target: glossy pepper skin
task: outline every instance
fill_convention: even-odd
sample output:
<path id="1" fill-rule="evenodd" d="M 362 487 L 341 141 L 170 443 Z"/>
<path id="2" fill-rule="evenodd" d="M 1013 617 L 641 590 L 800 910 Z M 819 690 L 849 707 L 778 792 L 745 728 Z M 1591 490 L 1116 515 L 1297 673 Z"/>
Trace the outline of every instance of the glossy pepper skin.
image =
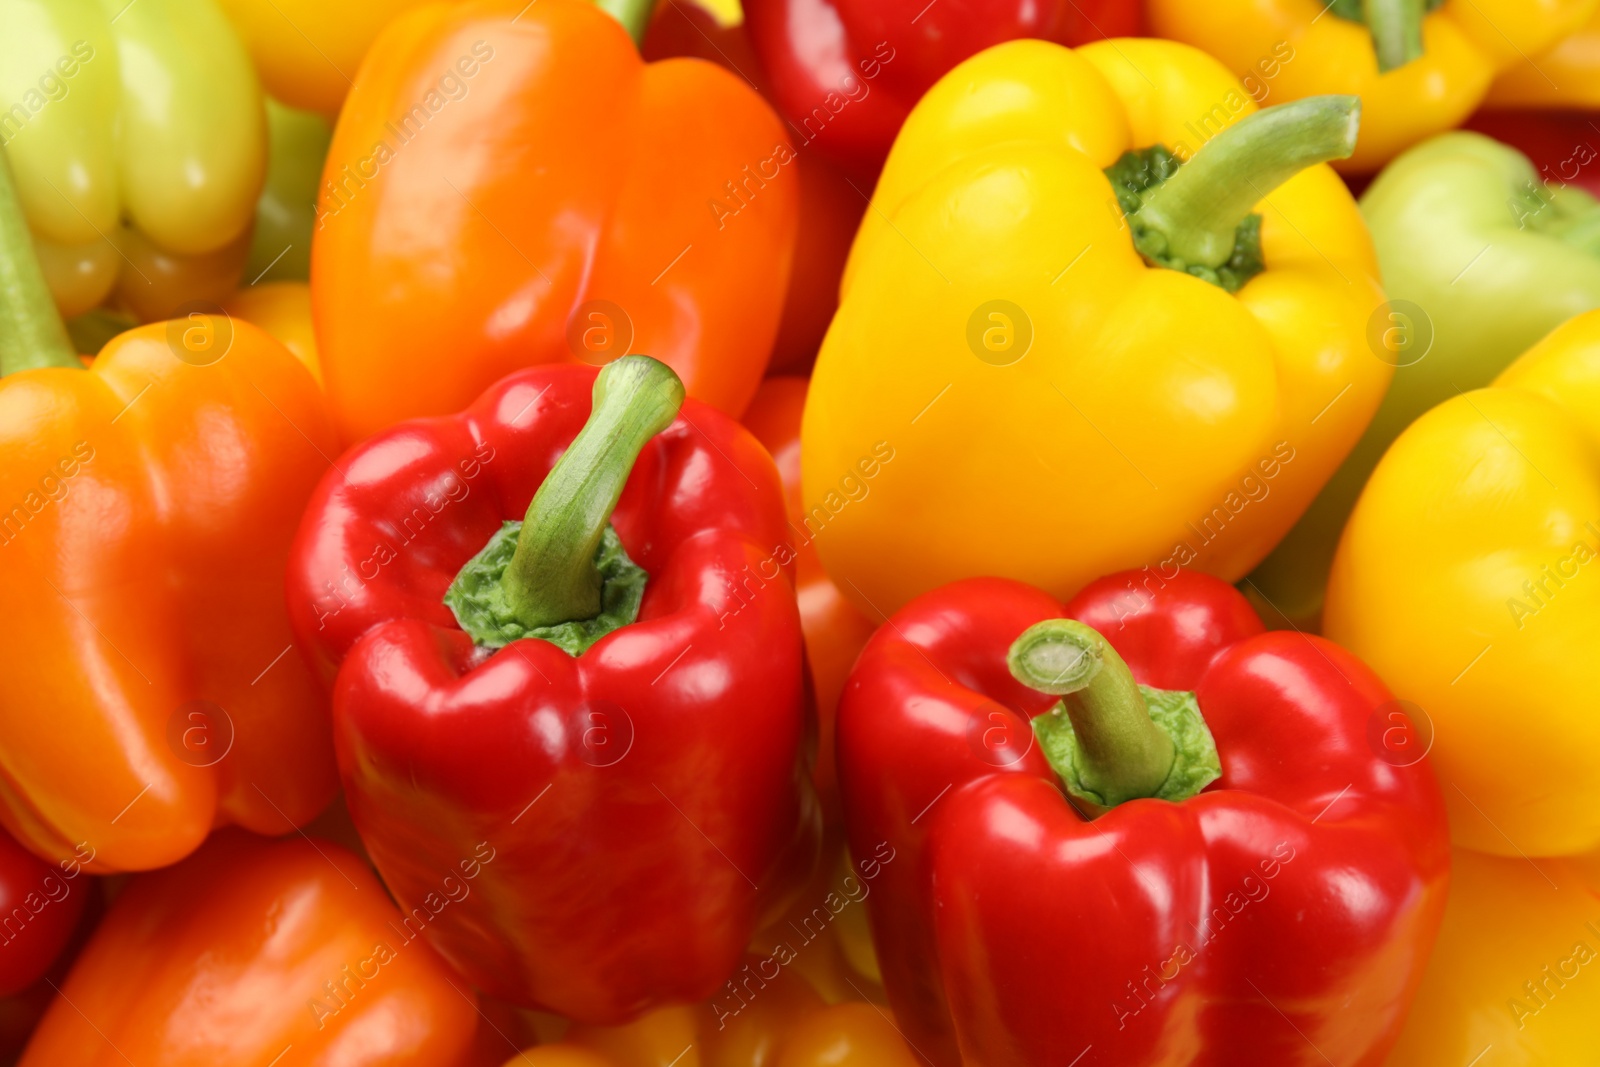
<path id="1" fill-rule="evenodd" d="M 776 114 L 738 77 L 708 63 L 680 58 L 646 65 L 619 23 L 585 0 L 549 0 L 531 7 L 508 0 L 484 0 L 416 11 L 396 21 L 373 46 L 339 122 L 326 166 L 312 271 L 317 331 L 329 397 L 343 439 L 352 441 L 405 418 L 460 410 L 496 379 L 535 362 L 601 362 L 626 352 L 649 352 L 675 368 L 692 396 L 737 417 L 759 384 L 781 314 L 795 234 L 797 189 L 779 175 L 795 156 Z"/>
<path id="2" fill-rule="evenodd" d="M 868 203 L 868 193 L 820 153 L 808 152 L 784 168 L 798 176 L 799 200 L 798 225 L 789 284 L 768 370 L 768 376 L 808 374 L 837 305 L 839 282 L 853 237 Z M 771 90 L 744 23 L 726 24 L 694 0 L 667 0 L 656 7 L 641 52 L 650 61 L 677 56 L 697 57 L 724 66 L 770 99 Z"/>
<path id="3" fill-rule="evenodd" d="M 1485 386 L 1521 353 L 1571 316 L 1600 306 L 1600 204 L 1592 194 L 1566 184 L 1556 172 L 1538 170 L 1521 152 L 1476 133 L 1451 131 L 1407 151 L 1382 172 L 1362 196 L 1361 207 L 1376 247 L 1390 303 L 1375 311 L 1368 337 L 1396 341 L 1393 350 L 1374 344 L 1373 353 L 1396 366 L 1390 388 L 1358 444 L 1303 517 L 1250 579 L 1263 598 L 1298 626 L 1316 627 L 1335 546 L 1352 506 L 1387 447 L 1419 415 L 1459 392 Z M 1567 172 L 1600 154 L 1569 142 Z"/>
<path id="4" fill-rule="evenodd" d="M 365 863 L 337 844 L 300 837 L 271 841 L 225 830 L 182 864 L 136 878 L 119 897 L 75 963 L 20 1062 L 31 1067 L 69 1063 L 95 1067 L 133 1062 L 144 1067 L 251 1067 L 277 1060 L 283 1067 L 439 1067 L 456 1063 L 469 1044 L 478 1018 L 474 996 L 426 944 L 406 938 L 401 916 Z"/>
<path id="5" fill-rule="evenodd" d="M 309 278 L 311 245 L 321 174 L 331 138 L 331 125 L 318 114 L 291 108 L 270 98 L 266 100 L 270 145 L 268 169 L 258 204 L 245 276 L 250 285 L 287 281 L 306 282 Z"/>
<path id="6" fill-rule="evenodd" d="M 1499 375 L 1492 386 L 1449 399 L 1420 418 L 1391 445 L 1356 504 L 1333 561 L 1324 620 L 1326 634 L 1365 658 L 1391 687 L 1421 708 L 1434 725 L 1433 759 L 1444 784 L 1456 844 L 1492 854 L 1540 856 L 1584 853 L 1600 847 L 1600 770 L 1587 755 L 1600 741 L 1600 724 L 1583 709 L 1594 674 L 1590 627 L 1600 608 L 1600 594 L 1585 577 L 1599 548 L 1600 483 L 1593 460 L 1600 404 L 1600 312 L 1588 312 L 1558 328 Z"/>
<path id="7" fill-rule="evenodd" d="M 908 1041 L 936 1064 L 1039 1065 L 1201 1063 L 1378 1064 L 1398 1034 L 1444 907 L 1449 862 L 1443 806 L 1426 761 L 1401 768 L 1379 759 L 1368 743 L 1369 720 L 1391 695 L 1357 659 L 1320 637 L 1267 632 L 1239 593 L 1216 579 L 1182 570 L 1165 581 L 1132 571 L 1098 580 L 1064 606 L 1043 591 L 996 578 L 964 581 L 919 598 L 879 630 L 856 666 L 841 703 L 839 757 L 853 855 L 870 855 L 886 842 L 895 851 L 867 904 L 888 992 Z M 1069 804 L 1029 725 L 1054 699 L 1019 683 L 1007 670 L 1007 648 L 1027 627 L 1064 615 L 1098 629 L 1143 685 L 1194 691 L 1221 758 L 1221 780 L 1187 801 L 1131 800 L 1088 822 Z"/>
<path id="8" fill-rule="evenodd" d="M 347 0 L 333 5 L 314 0 L 218 0 L 237 28 L 270 95 L 292 107 L 317 112 L 331 120 L 336 118 L 368 49 L 383 29 L 399 15 L 426 4 L 429 0 Z"/>
<path id="9" fill-rule="evenodd" d="M 1600 107 L 1600 38 L 1600 7 L 1580 28 L 1561 38 L 1553 47 L 1536 55 L 1519 57 L 1515 63 L 1501 71 L 1491 87 L 1485 102 L 1486 108 L 1519 110 L 1534 109 L 1585 110 Z"/>
<path id="10" fill-rule="evenodd" d="M 335 446 L 312 376 L 282 345 L 250 325 L 211 315 L 139 327 L 113 338 L 85 370 L 60 324 L 36 264 L 4 165 L 0 165 L 0 530 L 0 609 L 11 623 L 0 671 L 0 821 L 35 853 L 55 861 L 76 860 L 95 873 L 149 869 L 174 863 L 193 851 L 215 826 L 233 823 L 266 833 L 285 833 L 322 811 L 337 788 L 325 696 L 293 651 L 280 578 L 302 508 Z"/>
<path id="11" fill-rule="evenodd" d="M 36 858 L 7 833 L 0 832 L 0 997 L 13 997 L 38 980 L 59 956 L 76 928 L 88 897 L 90 879 L 78 880 L 83 866 L 76 859 L 63 861 L 59 867 Z"/>
<path id="12" fill-rule="evenodd" d="M 1367 322 L 1382 298 L 1375 255 L 1355 204 L 1334 172 L 1320 165 L 1302 171 L 1258 203 L 1265 268 L 1234 295 L 1202 278 L 1147 264 L 1136 250 L 1104 170 L 1129 150 L 1159 145 L 1201 160 L 1207 151 L 1184 125 L 1198 108 L 1231 95 L 1240 103 L 1235 130 L 1258 116 L 1235 80 L 1212 59 L 1186 46 L 1157 40 L 1120 40 L 1069 50 L 1034 40 L 1000 45 L 958 66 L 923 99 L 900 135 L 853 248 L 834 321 L 815 366 L 802 431 L 807 528 L 838 587 L 875 619 L 941 583 L 982 574 L 1017 578 L 1067 597 L 1100 574 L 1144 564 L 1163 571 L 1189 565 L 1234 581 L 1246 574 L 1286 532 L 1360 435 L 1392 373 L 1368 348 Z M 876 448 L 894 454 L 876 478 L 861 477 Z"/>
<path id="13" fill-rule="evenodd" d="M 929 5 L 914 0 L 743 0 L 745 23 L 771 83 L 773 97 L 803 144 L 869 183 L 882 165 L 902 124 L 922 95 L 947 72 L 971 56 L 995 44 L 1019 38 L 1039 38 L 1073 46 L 1109 37 L 1132 36 L 1142 31 L 1140 0 L 1057 0 Z"/>
<path id="14" fill-rule="evenodd" d="M 1404 1031 L 1389 1062 L 1394 1067 L 1457 1067 L 1480 1055 L 1482 1062 L 1524 1067 L 1585 1062 L 1600 1048 L 1593 1021 L 1600 1016 L 1600 985 L 1587 980 L 1600 952 L 1600 872 L 1591 860 L 1504 858 L 1459 849 L 1453 856 L 1450 896 L 1439 938 Z"/>
<path id="15" fill-rule="evenodd" d="M 1149 24 L 1157 34 L 1202 48 L 1219 59 L 1255 90 L 1257 102 L 1280 102 L 1326 93 L 1358 94 L 1363 104 L 1363 130 L 1354 155 L 1334 166 L 1353 175 L 1373 172 L 1409 146 L 1458 125 L 1482 102 L 1495 75 L 1549 48 L 1583 24 L 1597 8 L 1593 0 L 1450 0 L 1438 6 L 1410 0 L 1394 5 L 1414 8 L 1420 20 L 1420 37 L 1414 57 L 1381 71 L 1373 30 L 1357 19 L 1341 17 L 1334 4 L 1309 0 L 1229 0 L 1203 7 L 1178 0 L 1149 0 Z M 1189 117 L 1198 123 L 1215 120 L 1221 113 L 1212 101 Z"/>
<path id="16" fill-rule="evenodd" d="M 796 548 L 796 590 L 818 720 L 817 755 L 812 777 L 832 818 L 838 815 L 834 751 L 834 728 L 838 699 L 854 661 L 875 628 L 875 623 L 855 607 L 822 568 L 813 540 L 807 536 L 801 494 L 799 429 L 807 390 L 806 378 L 774 377 L 763 381 L 742 422 L 772 455 L 782 479 L 786 512 Z"/>
<path id="17" fill-rule="evenodd" d="M 128 6 L 108 0 L 4 0 L 0 19 L 8 30 L 0 47 L 0 99 L 15 103 L 0 122 L 22 203 L 59 307 L 67 317 L 87 311 L 116 291 L 119 299 L 146 320 L 165 317 L 186 300 L 212 295 L 207 276 L 220 275 L 222 292 L 236 285 L 249 241 L 249 228 L 266 166 L 265 116 L 259 84 L 244 48 L 214 0 L 164 0 Z"/>
<path id="18" fill-rule="evenodd" d="M 351 813 L 385 882 L 408 913 L 438 900 L 440 874 L 490 848 L 474 897 L 445 909 L 425 926 L 430 941 L 479 987 L 495 996 L 593 1022 L 620 1023 L 653 1005 L 708 997 L 738 961 L 764 907 L 813 861 L 817 820 L 802 766 L 802 644 L 778 474 L 754 438 L 710 407 L 688 399 L 676 421 L 644 445 L 611 520 L 625 550 L 649 575 L 637 621 L 615 630 L 577 657 L 542 639 L 519 640 L 492 654 L 476 646 L 441 598 L 459 570 L 509 518 L 522 513 L 590 416 L 594 369 L 553 365 L 506 377 L 461 415 L 399 425 L 348 453 L 321 484 L 307 510 L 288 573 L 291 614 L 301 646 L 334 686 L 335 743 Z"/>

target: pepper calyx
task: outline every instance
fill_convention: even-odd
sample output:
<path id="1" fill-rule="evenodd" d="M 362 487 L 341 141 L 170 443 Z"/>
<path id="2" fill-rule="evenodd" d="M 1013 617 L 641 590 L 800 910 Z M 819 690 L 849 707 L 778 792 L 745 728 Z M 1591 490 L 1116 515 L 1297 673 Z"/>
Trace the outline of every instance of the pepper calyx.
<path id="1" fill-rule="evenodd" d="M 1220 759 L 1213 736 L 1204 720 L 1193 691 L 1162 690 L 1140 684 L 1139 691 L 1144 698 L 1153 723 L 1171 739 L 1175 756 L 1169 772 L 1152 797 L 1178 803 L 1200 793 L 1221 775 Z M 1079 746 L 1071 718 L 1061 703 L 1032 720 L 1032 727 L 1044 756 L 1061 781 L 1064 789 L 1091 810 L 1103 811 L 1115 805 L 1086 785 L 1079 767 Z"/>
<path id="2" fill-rule="evenodd" d="M 1154 798 L 1178 802 L 1197 794 L 1222 774 L 1216 746 L 1193 692 L 1161 690 L 1136 683 L 1128 666 L 1098 631 L 1073 619 L 1048 619 L 1026 629 L 1011 646 L 1007 663 L 1014 678 L 1033 689 L 1062 697 L 1052 709 L 1033 718 L 1032 727 L 1042 752 L 1068 794 L 1094 815 L 1133 799 Z"/>
<path id="3" fill-rule="evenodd" d="M 636 622 L 648 577 L 646 572 L 629 557 L 613 527 L 607 524 L 593 562 L 601 580 L 601 611 L 591 618 L 530 626 L 521 621 L 508 600 L 502 578 L 514 555 L 523 522 L 510 519 L 492 536 L 488 543 L 461 568 L 443 596 L 445 604 L 450 607 L 462 629 L 481 647 L 495 650 L 520 639 L 533 638 L 551 642 L 576 658 L 610 632 Z"/>

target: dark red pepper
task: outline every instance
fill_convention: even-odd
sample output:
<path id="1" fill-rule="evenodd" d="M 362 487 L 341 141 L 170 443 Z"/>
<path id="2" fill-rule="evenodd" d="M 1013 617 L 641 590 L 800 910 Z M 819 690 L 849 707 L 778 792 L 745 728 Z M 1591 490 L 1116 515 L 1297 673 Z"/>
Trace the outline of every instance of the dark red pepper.
<path id="1" fill-rule="evenodd" d="M 82 874 L 82 863 L 92 859 L 93 849 L 79 848 L 78 859 L 53 863 L 40 859 L 20 845 L 10 834 L 0 829 L 0 999 L 21 992 L 45 974 L 70 940 L 93 888 L 92 879 Z"/>
<path id="2" fill-rule="evenodd" d="M 766 69 L 772 97 L 788 121 L 796 150 L 812 147 L 867 183 L 874 179 L 911 108 L 938 79 L 962 61 L 995 44 L 1019 38 L 1040 38 L 1074 46 L 1109 37 L 1140 34 L 1143 21 L 1141 0 L 760 0 L 743 0 L 745 24 Z"/>
<path id="3" fill-rule="evenodd" d="M 737 965 L 764 910 L 814 862 L 819 821 L 802 762 L 802 644 L 778 474 L 762 447 L 737 423 L 691 399 L 662 363 L 630 355 L 604 369 L 549 365 L 508 376 L 461 415 L 400 424 L 347 453 L 314 494 L 291 557 L 288 601 L 300 645 L 334 682 L 334 739 L 350 812 L 370 855 L 415 930 L 490 995 L 595 1023 L 619 1023 L 657 1004 L 706 999 Z M 635 621 L 626 602 L 646 575 Z M 618 546 L 644 574 L 621 567 Z"/>
<path id="4" fill-rule="evenodd" d="M 1450 855 L 1441 796 L 1426 761 L 1398 767 L 1368 735 L 1393 699 L 1369 669 L 1330 641 L 1294 632 L 1266 632 L 1238 591 L 1213 578 L 1181 571 L 1171 579 L 1132 571 L 1096 581 L 1064 607 L 1040 590 L 1000 578 L 957 582 L 913 601 L 877 632 L 855 667 L 839 712 L 839 763 L 853 853 L 870 856 L 886 842 L 895 852 L 867 903 L 887 989 L 907 1038 L 934 1063 L 1018 1067 L 1170 1064 L 1378 1065 L 1393 1044 L 1429 953 L 1445 900 Z M 1130 771 L 1163 769 L 1137 753 L 1154 728 L 1141 708 L 1184 698 L 1147 689 L 1129 697 L 1127 670 L 1142 686 L 1193 692 L 1220 757 L 1220 778 L 1187 800 L 1115 799 L 1118 791 L 1149 797 Z M 1070 801 L 1055 767 L 1099 789 L 1104 806 Z M 1079 756 L 1045 753 L 1071 722 Z M 1189 756 L 1205 748 L 1195 736 L 1166 734 Z"/>

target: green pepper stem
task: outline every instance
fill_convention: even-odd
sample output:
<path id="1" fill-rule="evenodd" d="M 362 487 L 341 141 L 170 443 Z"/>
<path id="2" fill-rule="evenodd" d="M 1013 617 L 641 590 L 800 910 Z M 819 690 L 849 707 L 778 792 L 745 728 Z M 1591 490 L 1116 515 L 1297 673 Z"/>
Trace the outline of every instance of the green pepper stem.
<path id="1" fill-rule="evenodd" d="M 8 375 L 24 370 L 48 367 L 82 368 L 81 363 L 52 297 L 36 255 L 27 223 L 17 196 L 14 179 L 5 152 L 0 149 L 0 375 Z"/>
<path id="2" fill-rule="evenodd" d="M 595 0 L 596 6 L 614 17 L 629 34 L 637 46 L 642 47 L 643 43 L 657 0 Z"/>
<path id="3" fill-rule="evenodd" d="M 1073 619 L 1048 619 L 1029 628 L 1011 645 L 1007 664 L 1014 678 L 1033 689 L 1060 697 L 1078 743 L 1076 770 L 1084 786 L 1105 800 L 1108 807 L 1133 799 L 1155 796 L 1171 772 L 1177 755 L 1172 738 L 1153 722 L 1146 701 L 1125 662 L 1095 629 Z"/>
<path id="4" fill-rule="evenodd" d="M 1423 53 L 1422 34 L 1425 0 L 1362 0 L 1363 16 L 1372 36 L 1379 72 L 1385 73 L 1401 67 L 1421 57 Z"/>
<path id="5" fill-rule="evenodd" d="M 527 510 L 514 553 L 501 579 L 506 602 L 518 621 L 531 628 L 594 618 L 601 611 L 602 580 L 594 561 L 602 536 L 638 455 L 648 441 L 674 421 L 684 398 L 684 386 L 668 366 L 648 356 L 628 355 L 605 366 L 595 381 L 590 418 L 539 488 Z"/>
<path id="6" fill-rule="evenodd" d="M 1238 226 L 1262 199 L 1294 175 L 1313 165 L 1353 154 L 1359 125 L 1360 103 L 1359 97 L 1329 95 L 1312 97 L 1264 109 L 1223 130 L 1203 146 L 1169 178 L 1150 192 L 1134 216 L 1140 230 L 1155 239 L 1161 253 L 1184 264 L 1218 268 L 1233 254 Z"/>

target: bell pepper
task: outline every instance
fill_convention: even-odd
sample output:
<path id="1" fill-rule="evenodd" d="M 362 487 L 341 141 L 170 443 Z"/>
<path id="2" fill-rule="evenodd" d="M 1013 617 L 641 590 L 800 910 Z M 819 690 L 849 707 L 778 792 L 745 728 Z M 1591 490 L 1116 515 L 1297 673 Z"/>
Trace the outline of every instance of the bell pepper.
<path id="1" fill-rule="evenodd" d="M 308 283 L 294 281 L 263 282 L 238 290 L 223 305 L 224 312 L 259 327 L 282 343 L 306 368 L 320 386 L 321 374 L 312 317 L 311 298 Z"/>
<path id="2" fill-rule="evenodd" d="M 471 1042 L 478 1015 L 474 996 L 428 947 L 408 940 L 401 916 L 369 869 L 340 845 L 304 837 L 270 841 L 224 830 L 180 865 L 138 877 L 120 894 L 74 965 L 18 1067 L 109 1067 L 131 1063 L 144 1067 L 253 1067 L 266 1064 L 357 1064 L 387 1067 L 451 1067 Z"/>
<path id="3" fill-rule="evenodd" d="M 772 93 L 800 143 L 800 150 L 813 149 L 868 185 L 882 165 L 897 134 L 915 104 L 942 76 L 966 59 L 995 44 L 1022 38 L 1040 38 L 1068 45 L 1137 34 L 1142 28 L 1141 0 L 1054 0 L 1025 4 L 929 4 L 922 0 L 743 0 L 746 26 L 771 82 Z"/>
<path id="4" fill-rule="evenodd" d="M 853 855 L 886 860 L 867 905 L 890 1000 L 910 1043 L 934 1065 L 1005 1065 L 1221 1063 L 1378 1065 L 1398 1035 L 1444 908 L 1449 863 L 1444 808 L 1426 759 L 1393 759 L 1368 736 L 1393 702 L 1382 682 L 1355 657 L 1322 638 L 1263 629 L 1241 594 L 1212 577 L 1182 570 L 1167 578 L 1131 571 L 1097 580 L 1064 606 L 1044 591 L 1004 579 L 971 579 L 920 597 L 876 633 L 853 671 L 840 707 L 839 762 Z"/>
<path id="5" fill-rule="evenodd" d="M 0 830 L 0 997 L 11 997 L 23 991 L 43 975 L 61 953 L 76 928 L 91 889 L 87 888 L 88 877 L 81 878 L 82 864 L 78 858 L 62 861 L 59 867 L 39 860 L 8 834 Z"/>
<path id="6" fill-rule="evenodd" d="M 1600 108 L 1600 8 L 1596 8 L 1592 17 L 1578 29 L 1566 35 L 1546 51 L 1521 57 L 1500 72 L 1491 87 L 1485 102 L 1491 108 L 1519 109 L 1534 108 L 1589 109 Z"/>
<path id="7" fill-rule="evenodd" d="M 1486 109 L 1474 114 L 1465 128 L 1485 134 L 1525 154 L 1539 173 L 1536 190 L 1548 184 L 1552 187 L 1574 186 L 1600 196 L 1600 168 L 1593 165 L 1600 156 L 1600 136 L 1591 124 L 1593 117 L 1586 111 Z"/>
<path id="8" fill-rule="evenodd" d="M 838 698 L 854 661 L 876 626 L 852 604 L 823 569 L 813 540 L 807 537 L 801 491 L 799 430 L 807 389 L 805 378 L 773 377 L 763 382 L 744 417 L 744 424 L 772 455 L 782 480 L 787 518 L 795 549 L 796 590 L 819 729 L 813 779 L 833 822 L 838 818 L 834 750 L 834 727 Z"/>
<path id="9" fill-rule="evenodd" d="M 159 318 L 187 300 L 215 296 L 208 283 L 226 292 L 236 285 L 250 238 L 249 227 L 265 169 L 266 131 L 260 88 L 244 47 L 213 0 L 3 0 L 0 21 L 9 28 L 0 51 L 0 100 L 14 103 L 0 117 L 0 132 L 52 291 L 64 316 L 78 315 L 102 302 L 113 291 L 146 320 Z"/>
<path id="10" fill-rule="evenodd" d="M 325 807 L 337 787 L 324 695 L 293 651 L 280 578 L 300 511 L 335 447 L 315 383 L 283 345 L 246 323 L 208 314 L 130 330 L 111 341 L 86 371 L 70 345 L 29 248 L 25 224 L 0 159 L 0 508 L 0 605 L 9 633 L 0 665 L 0 821 L 31 850 L 54 861 L 77 860 L 94 873 L 171 865 L 197 847 L 214 825 L 236 823 L 264 833 L 285 833 Z"/>
<path id="11" fill-rule="evenodd" d="M 1253 592 L 1299 627 L 1316 627 L 1339 533 L 1368 477 L 1391 442 L 1419 415 L 1462 390 L 1482 387 L 1530 345 L 1575 313 L 1600 306 L 1600 204 L 1592 194 L 1541 175 L 1521 152 L 1478 134 L 1454 131 L 1419 145 L 1391 163 L 1364 194 L 1360 203 L 1376 246 L 1390 302 L 1375 310 L 1367 328 L 1372 354 L 1396 367 L 1394 378 L 1373 420 L 1351 454 L 1296 525 L 1251 578 Z"/>
<path id="12" fill-rule="evenodd" d="M 458 411 L 498 378 L 530 364 L 562 361 L 599 364 L 628 352 L 652 352 L 679 372 L 690 394 L 737 418 L 760 382 L 781 313 L 795 234 L 797 191 L 783 170 L 795 157 L 776 115 L 741 79 L 708 63 L 682 59 L 645 64 L 617 21 L 585 0 L 477 0 L 463 5 L 430 7 L 402 17 L 374 44 L 336 129 L 326 168 L 311 272 L 323 373 L 338 427 L 348 442 L 405 418 Z M 621 14 L 635 24 L 650 0 L 625 0 Z"/>
<path id="13" fill-rule="evenodd" d="M 266 102 L 270 143 L 268 170 L 258 203 L 246 274 L 252 285 L 282 281 L 305 281 L 309 279 L 311 239 L 322 169 L 331 138 L 331 127 L 320 115 L 287 107 L 268 97 Z"/>
<path id="14" fill-rule="evenodd" d="M 825 1006 L 805 982 L 784 970 L 764 978 L 752 969 L 746 979 L 748 1006 L 740 1016 L 721 1025 L 701 1008 L 667 1007 L 622 1027 L 575 1026 L 560 1043 L 532 1049 L 509 1061 L 505 1067 L 914 1067 L 922 1062 L 909 1049 L 885 1008 L 858 1000 Z"/>
<path id="15" fill-rule="evenodd" d="M 867 205 L 868 195 L 822 155 L 811 152 L 787 165 L 798 174 L 799 220 L 789 284 L 768 369 L 769 376 L 808 373 L 837 305 L 839 281 L 852 240 Z M 651 61 L 677 56 L 693 56 L 724 66 L 771 99 L 767 77 L 743 23 L 725 24 L 711 11 L 692 0 L 671 0 L 657 5 L 641 53 Z"/>
<path id="16" fill-rule="evenodd" d="M 1396 691 L 1420 707 L 1434 725 L 1433 756 L 1445 783 L 1454 841 L 1463 847 L 1506 856 L 1575 854 L 1600 848 L 1600 769 L 1588 755 L 1600 744 L 1600 722 L 1587 711 L 1586 696 L 1592 676 L 1591 622 L 1600 610 L 1600 594 L 1584 570 L 1600 551 L 1600 481 L 1592 457 L 1600 410 L 1600 312 L 1587 312 L 1563 324 L 1502 372 L 1489 388 L 1462 393 L 1421 416 L 1391 445 L 1359 498 L 1338 547 L 1328 585 L 1324 632 L 1367 660 Z"/>
<path id="17" fill-rule="evenodd" d="M 1392 373 L 1368 348 L 1367 321 L 1383 299 L 1370 240 L 1354 203 L 1334 172 L 1314 163 L 1350 151 L 1357 116 L 1350 98 L 1324 98 L 1257 112 L 1232 77 L 1209 57 L 1175 42 L 1127 39 L 1070 50 L 1035 40 L 1001 45 L 965 62 L 924 96 L 894 147 L 850 256 L 837 315 L 817 360 L 802 429 L 806 531 L 838 586 L 875 620 L 938 584 L 983 574 L 1019 578 L 1065 598 L 1102 573 L 1143 565 L 1163 574 L 1187 565 L 1236 581 L 1286 532 L 1360 435 Z M 1201 146 L 1185 122 L 1209 101 L 1234 100 L 1239 121 Z"/>
<path id="18" fill-rule="evenodd" d="M 1600 875 L 1593 864 L 1554 859 L 1499 858 L 1459 849 L 1453 857 L 1450 896 L 1439 938 L 1403 1034 L 1389 1062 L 1396 1067 L 1461 1067 L 1477 1057 L 1484 1067 L 1536 1067 L 1591 1061 L 1600 1047 L 1594 1023 L 1600 1016 L 1600 984 L 1588 980 L 1600 953 Z"/>
<path id="19" fill-rule="evenodd" d="M 1156 34 L 1199 47 L 1220 59 L 1243 80 L 1257 102 L 1294 100 L 1327 93 L 1359 95 L 1363 108 L 1362 135 L 1353 154 L 1333 166 L 1350 174 L 1368 174 L 1420 140 L 1460 125 L 1484 99 L 1496 74 L 1554 45 L 1587 21 L 1597 8 L 1595 0 L 1543 0 L 1533 6 L 1519 0 L 1225 0 L 1221 4 L 1197 5 L 1181 0 L 1149 0 L 1149 17 Z M 1186 118 L 1211 131 L 1225 121 L 1231 105 L 1210 101 Z"/>
<path id="20" fill-rule="evenodd" d="M 303 650 L 334 685 L 334 739 L 351 815 L 391 892 L 445 957 L 490 995 L 595 1023 L 620 1023 L 657 1004 L 704 999 L 734 968 L 761 916 L 814 861 L 819 820 L 801 757 L 803 648 L 778 476 L 765 452 L 744 430 L 708 406 L 683 398 L 682 384 L 663 363 L 631 355 L 604 368 L 538 367 L 506 377 L 462 415 L 396 426 L 347 454 L 322 482 L 307 509 L 288 569 L 290 615 Z M 478 893 L 460 904 L 440 905 L 439 872 L 472 859 L 478 842 L 490 841 Z"/>
<path id="21" fill-rule="evenodd" d="M 262 80 L 271 96 L 291 107 L 318 113 L 331 120 L 337 117 L 368 49 L 383 29 L 399 15 L 425 5 L 431 0 L 342 0 L 334 5 L 318 0 L 219 0 L 246 45 Z"/>

